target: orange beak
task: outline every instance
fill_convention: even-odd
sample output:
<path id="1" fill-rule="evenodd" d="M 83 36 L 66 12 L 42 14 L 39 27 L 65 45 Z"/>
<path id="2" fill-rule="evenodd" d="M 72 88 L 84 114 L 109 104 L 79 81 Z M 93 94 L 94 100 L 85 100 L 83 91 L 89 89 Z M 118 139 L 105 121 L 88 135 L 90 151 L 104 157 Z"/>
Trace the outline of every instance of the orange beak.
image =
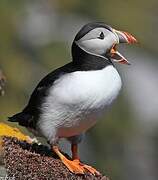
<path id="1" fill-rule="evenodd" d="M 113 29 L 114 31 L 117 35 L 119 39 L 119 43 L 126 43 L 131 44 L 138 43 L 137 39 L 132 35 L 130 33 L 122 31 L 120 31 Z"/>
<path id="2" fill-rule="evenodd" d="M 138 42 L 135 37 L 128 33 L 129 32 L 120 31 L 113 29 L 113 31 L 116 35 L 118 38 L 118 44 L 120 43 L 124 43 L 131 44 L 138 43 Z M 130 65 L 130 62 L 122 55 L 116 50 L 116 44 L 114 45 L 113 46 L 110 51 L 110 56 L 114 61 L 122 64 L 126 64 Z"/>

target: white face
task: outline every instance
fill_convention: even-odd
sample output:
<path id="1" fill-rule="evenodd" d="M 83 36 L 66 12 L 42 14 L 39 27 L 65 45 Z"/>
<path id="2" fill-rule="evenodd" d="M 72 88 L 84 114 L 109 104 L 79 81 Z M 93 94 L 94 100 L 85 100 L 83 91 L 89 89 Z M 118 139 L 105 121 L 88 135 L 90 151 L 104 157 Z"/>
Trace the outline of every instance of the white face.
<path id="1" fill-rule="evenodd" d="M 119 43 L 119 41 L 118 37 L 115 33 L 110 31 L 110 30 L 103 28 L 95 28 L 87 33 L 87 34 L 77 41 L 76 42 L 77 45 L 81 48 L 89 53 L 97 55 L 103 55 L 107 53 L 111 48 L 113 45 Z"/>

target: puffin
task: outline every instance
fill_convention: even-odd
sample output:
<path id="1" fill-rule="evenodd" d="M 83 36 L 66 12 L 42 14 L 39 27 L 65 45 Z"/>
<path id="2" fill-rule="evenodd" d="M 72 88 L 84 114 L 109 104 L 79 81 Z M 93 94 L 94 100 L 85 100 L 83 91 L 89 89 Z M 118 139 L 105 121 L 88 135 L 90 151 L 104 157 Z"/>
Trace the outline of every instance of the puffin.
<path id="1" fill-rule="evenodd" d="M 40 81 L 32 93 L 28 103 L 22 111 L 8 118 L 9 121 L 19 123 L 19 125 L 24 126 L 37 135 L 42 136 L 49 142 L 52 151 L 56 153 L 63 163 L 72 173 L 79 174 L 84 174 L 87 172 L 94 174 L 100 174 L 97 170 L 91 166 L 85 164 L 80 161 L 78 150 L 78 144 L 82 141 L 84 133 L 89 129 L 95 125 L 97 121 L 104 113 L 116 98 L 120 91 L 122 84 L 121 78 L 113 62 L 117 62 L 121 64 L 130 64 L 128 60 L 121 54 L 117 50 L 117 45 L 121 43 L 125 43 L 129 44 L 138 43 L 135 37 L 127 32 L 117 30 L 102 22 L 92 22 L 83 26 L 76 35 L 72 43 L 71 49 L 72 59 L 69 63 L 51 72 Z M 71 143 L 72 159 L 66 158 L 60 151 L 58 143 L 61 138 L 65 138 Z"/>

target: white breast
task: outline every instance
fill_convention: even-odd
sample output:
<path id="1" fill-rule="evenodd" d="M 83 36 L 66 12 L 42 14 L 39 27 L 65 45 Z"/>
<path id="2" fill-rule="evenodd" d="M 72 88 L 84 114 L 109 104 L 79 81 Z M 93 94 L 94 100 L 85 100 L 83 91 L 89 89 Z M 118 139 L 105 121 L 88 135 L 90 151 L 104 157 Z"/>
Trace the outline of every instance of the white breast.
<path id="1" fill-rule="evenodd" d="M 102 70 L 90 71 L 80 71 L 74 72 L 64 75 L 59 79 L 55 82 L 52 88 L 50 88 L 49 94 L 42 106 L 42 114 L 39 123 L 40 128 L 43 134 L 48 137 L 52 136 L 55 134 L 61 137 L 66 137 L 74 135 L 79 134 L 89 128 L 95 123 L 96 119 L 117 96 L 120 90 L 121 86 L 121 80 L 119 75 L 116 69 L 112 66 L 108 66 Z"/>

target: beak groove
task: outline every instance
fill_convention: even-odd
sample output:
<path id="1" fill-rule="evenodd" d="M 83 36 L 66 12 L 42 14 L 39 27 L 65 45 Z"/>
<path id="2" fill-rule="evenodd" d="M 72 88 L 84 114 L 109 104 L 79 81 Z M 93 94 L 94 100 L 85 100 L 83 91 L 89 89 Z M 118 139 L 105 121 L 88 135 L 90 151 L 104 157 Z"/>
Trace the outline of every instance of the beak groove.
<path id="1" fill-rule="evenodd" d="M 130 33 L 123 31 L 114 30 L 114 31 L 117 35 L 119 39 L 119 43 L 126 43 L 131 44 L 138 43 L 137 39 L 132 35 Z"/>

